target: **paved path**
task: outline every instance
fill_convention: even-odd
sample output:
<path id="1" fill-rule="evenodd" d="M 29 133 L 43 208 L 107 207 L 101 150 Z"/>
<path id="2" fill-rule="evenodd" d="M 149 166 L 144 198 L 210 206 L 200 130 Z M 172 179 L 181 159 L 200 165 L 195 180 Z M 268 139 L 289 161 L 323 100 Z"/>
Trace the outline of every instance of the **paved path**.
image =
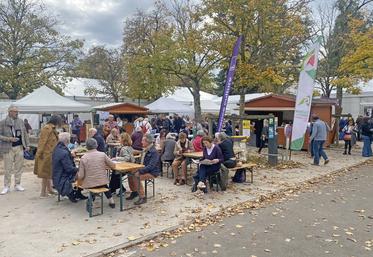
<path id="1" fill-rule="evenodd" d="M 333 182 L 325 182 L 316 186 L 310 191 L 295 195 L 283 201 L 258 210 L 248 211 L 241 215 L 225 218 L 222 223 L 210 226 L 200 232 L 189 233 L 175 240 L 169 240 L 162 243 L 168 247 L 162 247 L 150 252 L 144 246 L 132 248 L 117 256 L 123 257 L 128 256 L 188 256 L 257 257 L 267 256 L 286 257 L 313 257 L 317 256 L 356 257 L 373 256 L 373 164 L 352 170 L 346 175 L 339 177 Z"/>

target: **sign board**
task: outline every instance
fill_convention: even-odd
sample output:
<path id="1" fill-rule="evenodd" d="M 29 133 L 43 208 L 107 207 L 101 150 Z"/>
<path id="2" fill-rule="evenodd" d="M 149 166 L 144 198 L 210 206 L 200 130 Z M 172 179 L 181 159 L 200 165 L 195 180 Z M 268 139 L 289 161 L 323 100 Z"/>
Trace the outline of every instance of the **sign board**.
<path id="1" fill-rule="evenodd" d="M 245 136 L 250 137 L 251 129 L 251 127 L 250 120 L 244 120 L 242 121 L 243 131 L 243 136 Z"/>

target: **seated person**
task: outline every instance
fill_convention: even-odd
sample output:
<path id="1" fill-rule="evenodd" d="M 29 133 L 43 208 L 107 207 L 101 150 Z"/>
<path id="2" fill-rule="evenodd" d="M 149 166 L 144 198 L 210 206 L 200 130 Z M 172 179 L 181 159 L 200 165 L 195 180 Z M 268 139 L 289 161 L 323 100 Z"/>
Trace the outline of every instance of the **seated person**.
<path id="1" fill-rule="evenodd" d="M 159 135 L 156 139 L 155 144 L 156 146 L 162 149 L 165 141 L 166 139 L 166 130 L 164 129 L 162 129 L 159 134 Z"/>
<path id="2" fill-rule="evenodd" d="M 197 133 L 196 137 L 194 138 L 193 143 L 194 151 L 198 152 L 202 152 L 203 148 L 202 143 L 202 139 L 204 135 L 205 137 L 205 132 L 202 130 L 198 130 Z"/>
<path id="3" fill-rule="evenodd" d="M 144 190 L 142 183 L 138 184 L 138 180 L 143 181 L 147 179 L 152 179 L 158 176 L 160 172 L 159 165 L 159 156 L 153 142 L 154 140 L 153 135 L 149 134 L 145 134 L 142 139 L 142 143 L 144 150 L 142 157 L 142 161 L 141 162 L 145 167 L 138 170 L 135 174 L 135 176 L 129 176 L 128 180 L 131 191 L 131 195 L 125 199 L 131 200 L 138 196 L 140 198 L 133 204 L 138 205 L 146 203 L 146 200 Z"/>
<path id="4" fill-rule="evenodd" d="M 120 135 L 120 139 L 122 147 L 119 149 L 119 153 L 117 157 L 112 160 L 130 162 L 135 162 L 135 159 L 133 153 L 132 142 L 131 137 L 125 132 Z M 115 194 L 116 190 L 120 188 L 120 174 L 113 172 L 111 175 L 111 177 L 109 185 L 111 192 Z M 123 193 L 126 191 L 124 187 L 123 189 Z"/>
<path id="5" fill-rule="evenodd" d="M 236 159 L 234 154 L 233 145 L 233 141 L 229 138 L 225 132 L 220 132 L 218 133 L 217 134 L 217 142 L 222 152 L 224 159 L 223 165 L 228 168 L 234 168 L 236 165 Z"/>
<path id="6" fill-rule="evenodd" d="M 111 132 L 106 139 L 106 143 L 108 147 L 108 153 L 110 157 L 115 157 L 117 153 L 117 146 L 109 145 L 112 144 L 119 143 L 120 141 L 119 131 L 117 128 L 113 128 L 111 131 Z"/>
<path id="7" fill-rule="evenodd" d="M 82 182 L 81 185 L 82 187 L 87 189 L 94 188 L 99 188 L 104 187 L 109 188 L 107 184 L 108 184 L 107 172 L 106 169 L 114 169 L 115 165 L 109 158 L 105 153 L 97 151 L 97 141 L 93 138 L 89 138 L 86 142 L 86 147 L 88 151 L 83 155 L 80 161 L 78 176 L 78 180 Z M 115 208 L 115 204 L 112 195 L 110 190 L 104 193 L 109 201 L 109 205 L 111 208 Z"/>
<path id="8" fill-rule="evenodd" d="M 96 141 L 98 145 L 97 150 L 101 152 L 106 152 L 106 144 L 104 139 L 100 133 L 94 128 L 90 128 L 88 132 L 88 137 L 90 138 L 94 138 Z"/>
<path id="9" fill-rule="evenodd" d="M 132 145 L 133 149 L 141 151 L 143 150 L 142 146 L 142 142 L 143 134 L 142 130 L 140 126 L 139 126 L 135 128 L 135 132 L 131 135 Z"/>
<path id="10" fill-rule="evenodd" d="M 206 177 L 210 176 L 219 171 L 220 165 L 224 160 L 220 147 L 219 147 L 212 143 L 213 142 L 212 138 L 208 136 L 203 136 L 202 142 L 204 146 L 203 151 L 203 157 L 200 162 L 207 162 L 204 164 L 200 163 L 196 175 L 192 178 L 194 179 L 194 183 L 192 188 L 192 192 L 195 192 L 198 188 L 204 191 L 204 193 L 207 193 L 206 182 Z"/>
<path id="11" fill-rule="evenodd" d="M 74 183 L 75 179 L 78 169 L 75 164 L 71 153 L 67 147 L 69 143 L 70 139 L 70 134 L 66 132 L 63 132 L 58 135 L 58 142 L 53 152 L 52 157 L 52 175 L 53 183 L 55 188 L 61 196 L 67 196 L 71 202 L 77 202 L 77 199 L 88 199 L 81 193 L 81 189 L 74 190 L 72 183 Z"/>
<path id="12" fill-rule="evenodd" d="M 161 152 L 162 153 L 161 157 L 161 161 L 171 162 L 173 161 L 175 157 L 174 152 L 176 142 L 174 136 L 173 138 L 172 134 L 168 133 L 166 136 L 166 140 L 164 142 Z"/>
<path id="13" fill-rule="evenodd" d="M 186 184 L 187 162 L 187 158 L 183 156 L 183 153 L 193 151 L 193 147 L 191 142 L 187 139 L 187 135 L 185 133 L 181 132 L 179 135 L 179 139 L 176 143 L 175 145 L 174 152 L 175 158 L 172 164 L 172 168 L 174 175 L 174 180 L 175 178 L 174 184 L 177 185 L 182 185 Z M 180 178 L 179 171 L 179 166 L 181 165 L 182 174 Z"/>

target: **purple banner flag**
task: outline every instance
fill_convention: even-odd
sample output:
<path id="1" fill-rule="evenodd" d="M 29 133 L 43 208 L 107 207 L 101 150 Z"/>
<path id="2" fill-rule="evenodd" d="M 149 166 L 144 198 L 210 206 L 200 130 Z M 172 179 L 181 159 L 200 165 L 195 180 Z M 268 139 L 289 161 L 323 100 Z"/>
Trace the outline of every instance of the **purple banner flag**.
<path id="1" fill-rule="evenodd" d="M 217 131 L 219 132 L 222 130 L 224 118 L 225 113 L 227 105 L 229 95 L 233 81 L 236 68 L 236 64 L 242 39 L 242 36 L 239 36 L 234 46 L 234 47 L 230 63 L 229 69 L 227 73 L 226 81 L 223 94 L 222 99 L 219 115 L 218 127 Z"/>

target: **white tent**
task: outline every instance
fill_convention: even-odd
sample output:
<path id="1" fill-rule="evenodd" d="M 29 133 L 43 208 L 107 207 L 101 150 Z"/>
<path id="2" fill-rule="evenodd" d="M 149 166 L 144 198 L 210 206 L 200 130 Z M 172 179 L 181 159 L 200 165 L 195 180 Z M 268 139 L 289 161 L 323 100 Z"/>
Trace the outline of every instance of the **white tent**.
<path id="1" fill-rule="evenodd" d="M 202 113 L 219 113 L 220 109 L 220 105 L 213 101 L 203 100 L 200 101 L 201 105 L 201 109 Z M 229 113 L 229 110 L 227 110 L 227 113 Z"/>
<path id="2" fill-rule="evenodd" d="M 161 97 L 152 103 L 144 107 L 148 108 L 151 112 L 156 113 L 168 113 L 187 114 L 191 114 L 195 111 L 189 106 L 173 99 L 169 98 Z"/>
<path id="3" fill-rule="evenodd" d="M 74 113 L 91 112 L 91 105 L 84 104 L 71 100 L 60 95 L 53 90 L 45 86 L 43 86 L 33 91 L 33 92 L 28 95 L 15 102 L 14 105 L 18 107 L 21 113 Z"/>
<path id="4" fill-rule="evenodd" d="M 185 102 L 190 104 L 190 103 L 194 101 L 193 96 L 189 90 L 187 89 L 189 88 L 182 87 L 177 89 L 176 89 L 172 95 L 166 96 L 164 97 L 167 98 L 171 98 L 179 102 Z M 211 101 L 218 97 L 214 95 L 206 92 L 200 91 L 200 100 L 202 101 L 204 100 Z"/>

